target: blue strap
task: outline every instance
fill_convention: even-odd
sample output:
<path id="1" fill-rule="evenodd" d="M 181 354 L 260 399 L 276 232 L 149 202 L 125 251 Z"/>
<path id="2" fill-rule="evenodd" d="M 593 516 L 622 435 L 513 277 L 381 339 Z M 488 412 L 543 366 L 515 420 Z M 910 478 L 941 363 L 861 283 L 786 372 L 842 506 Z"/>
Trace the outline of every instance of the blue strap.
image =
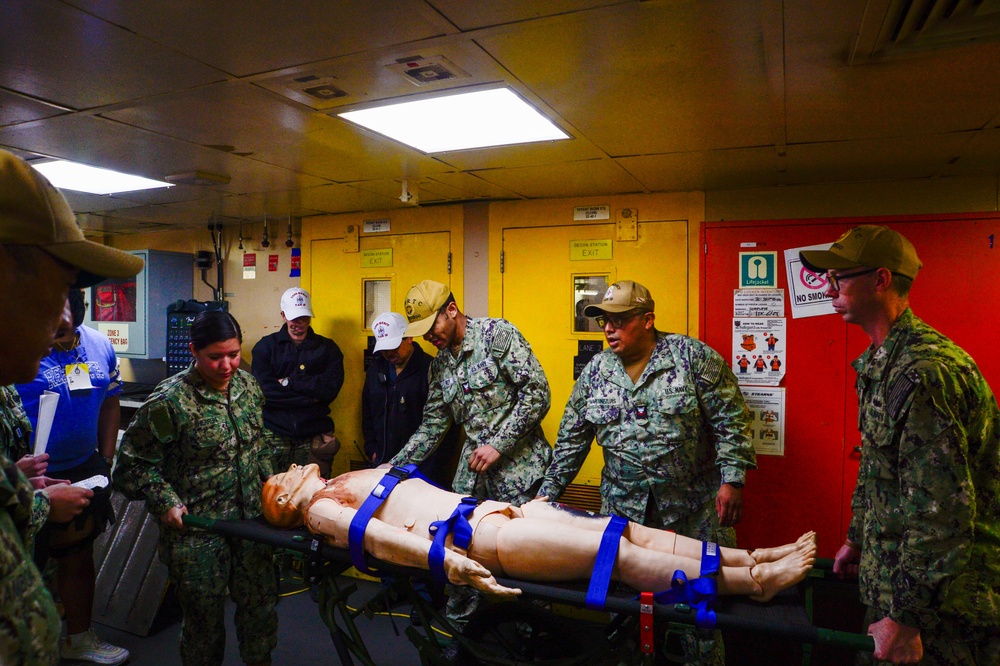
<path id="1" fill-rule="evenodd" d="M 714 629 L 716 624 L 716 614 L 712 608 L 717 595 L 717 582 L 715 577 L 700 577 L 689 582 L 686 576 L 682 570 L 676 570 L 672 578 L 670 590 L 654 594 L 654 601 L 663 604 L 676 604 L 683 603 L 688 605 L 696 611 L 696 626 L 703 629 Z"/>
<path id="2" fill-rule="evenodd" d="M 682 570 L 675 571 L 671 581 L 671 590 L 654 594 L 654 600 L 659 603 L 684 603 L 696 610 L 696 626 L 703 629 L 715 629 L 716 617 L 713 607 L 717 594 L 717 582 L 716 577 L 721 567 L 721 553 L 717 543 L 705 541 L 703 545 L 703 551 L 699 578 L 689 582 Z"/>
<path id="3" fill-rule="evenodd" d="M 706 541 L 703 544 L 700 575 L 702 577 L 714 576 L 718 574 L 721 566 L 721 553 L 717 543 Z"/>
<path id="4" fill-rule="evenodd" d="M 611 520 L 605 528 L 592 572 L 584 605 L 589 609 L 596 610 L 603 610 L 623 530 L 629 521 L 619 516 L 611 516 Z"/>
<path id="5" fill-rule="evenodd" d="M 416 471 L 416 465 L 411 464 L 400 468 L 395 466 L 387 472 L 377 484 L 358 510 L 349 527 L 348 540 L 349 551 L 352 563 L 358 571 L 373 576 L 378 575 L 368 567 L 364 557 L 363 542 L 365 531 L 370 520 L 375 512 L 396 486 L 400 482 L 410 477 Z"/>
<path id="6" fill-rule="evenodd" d="M 470 544 L 473 533 L 468 517 L 479 504 L 479 500 L 473 497 L 463 497 L 448 519 L 435 521 L 428 527 L 433 539 L 428 555 L 428 566 L 434 580 L 442 585 L 448 582 L 444 568 L 445 550 L 445 543 L 448 535 L 453 533 L 453 544 L 458 547 L 467 550 Z"/>

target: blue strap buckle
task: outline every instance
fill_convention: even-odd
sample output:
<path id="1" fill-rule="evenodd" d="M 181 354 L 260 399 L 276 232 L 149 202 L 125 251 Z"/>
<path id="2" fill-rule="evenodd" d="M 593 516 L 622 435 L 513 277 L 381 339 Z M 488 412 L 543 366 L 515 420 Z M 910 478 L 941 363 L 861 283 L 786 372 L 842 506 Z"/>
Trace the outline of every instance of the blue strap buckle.
<path id="1" fill-rule="evenodd" d="M 433 538 L 428 554 L 428 566 L 434 580 L 440 584 L 448 583 L 447 576 L 444 570 L 445 548 L 446 539 L 449 533 L 453 534 L 453 544 L 457 547 L 468 550 L 473 534 L 468 518 L 479 504 L 479 500 L 473 497 L 463 497 L 450 516 L 446 519 L 433 522 L 428 528 Z"/>
<path id="2" fill-rule="evenodd" d="M 375 486 L 356 513 L 350 524 L 348 536 L 348 547 L 352 563 L 357 570 L 363 573 L 374 576 L 378 574 L 368 567 L 364 557 L 363 542 L 365 530 L 373 515 L 396 486 L 400 482 L 408 478 L 416 469 L 416 465 L 411 464 L 403 467 L 392 467 Z"/>

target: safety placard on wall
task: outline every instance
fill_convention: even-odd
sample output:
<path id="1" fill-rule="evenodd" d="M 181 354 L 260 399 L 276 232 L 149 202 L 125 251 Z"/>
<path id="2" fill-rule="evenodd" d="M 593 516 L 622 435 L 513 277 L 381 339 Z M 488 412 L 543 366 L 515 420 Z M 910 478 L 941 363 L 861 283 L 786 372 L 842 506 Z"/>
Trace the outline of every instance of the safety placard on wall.
<path id="1" fill-rule="evenodd" d="M 747 288 L 734 290 L 734 317 L 784 317 L 784 289 Z"/>
<path id="2" fill-rule="evenodd" d="M 741 390 L 751 416 L 751 441 L 757 455 L 784 455 L 785 394 L 785 388 L 746 387 Z"/>
<path id="3" fill-rule="evenodd" d="M 243 256 L 243 279 L 255 279 L 256 275 L 256 253 L 245 253 Z"/>
<path id="4" fill-rule="evenodd" d="M 733 340 L 732 367 L 740 385 L 778 386 L 785 374 L 786 318 L 739 318 L 733 319 Z"/>
<path id="5" fill-rule="evenodd" d="M 740 288 L 756 287 L 761 288 L 777 288 L 777 252 L 739 252 L 740 264 Z"/>
<path id="6" fill-rule="evenodd" d="M 109 340 L 115 352 L 127 352 L 129 348 L 129 324 L 121 322 L 96 322 L 97 330 L 105 334 Z"/>
<path id="7" fill-rule="evenodd" d="M 802 318 L 830 314 L 835 312 L 832 306 L 832 299 L 826 295 L 826 291 L 828 282 L 825 273 L 814 273 L 803 265 L 799 256 L 799 251 L 818 250 L 825 250 L 829 249 L 830 244 L 822 244 L 785 250 L 784 254 L 791 307 L 792 318 Z"/>

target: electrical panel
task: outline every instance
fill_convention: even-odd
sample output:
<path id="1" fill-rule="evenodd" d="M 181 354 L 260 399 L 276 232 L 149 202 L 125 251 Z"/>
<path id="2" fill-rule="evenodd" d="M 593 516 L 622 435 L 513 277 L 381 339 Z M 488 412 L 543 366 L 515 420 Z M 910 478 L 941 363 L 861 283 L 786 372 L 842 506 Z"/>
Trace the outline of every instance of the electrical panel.
<path id="1" fill-rule="evenodd" d="M 213 301 L 201 302 L 193 300 L 178 301 L 169 305 L 166 310 L 166 360 L 168 377 L 186 369 L 190 364 L 192 359 L 189 347 L 191 325 L 197 315 L 202 312 L 212 310 L 228 311 L 228 302 L 222 301 Z"/>
<path id="2" fill-rule="evenodd" d="M 180 300 L 190 299 L 193 294 L 193 260 L 191 254 L 153 250 L 137 250 L 128 252 L 143 258 L 145 263 L 141 272 L 135 277 L 106 280 L 86 290 L 88 306 L 84 323 L 108 336 L 117 355 L 124 358 L 141 359 L 162 359 L 167 340 L 166 324 L 163 314 L 168 304 Z"/>

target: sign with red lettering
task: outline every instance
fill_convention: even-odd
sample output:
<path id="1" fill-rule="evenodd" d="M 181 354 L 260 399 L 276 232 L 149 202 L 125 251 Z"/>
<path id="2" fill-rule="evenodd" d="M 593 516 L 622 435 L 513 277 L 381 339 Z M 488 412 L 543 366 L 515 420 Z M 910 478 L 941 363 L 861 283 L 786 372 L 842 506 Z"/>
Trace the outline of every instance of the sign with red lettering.
<path id="1" fill-rule="evenodd" d="M 256 253 L 245 253 L 243 256 L 243 279 L 255 279 L 256 273 Z"/>

